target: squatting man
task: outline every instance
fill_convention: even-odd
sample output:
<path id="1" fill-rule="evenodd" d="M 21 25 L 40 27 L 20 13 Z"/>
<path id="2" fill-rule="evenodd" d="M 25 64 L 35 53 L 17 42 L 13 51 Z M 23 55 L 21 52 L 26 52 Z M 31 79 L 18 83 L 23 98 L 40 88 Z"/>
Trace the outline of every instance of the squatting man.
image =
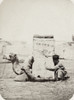
<path id="1" fill-rule="evenodd" d="M 25 81 L 53 81 L 64 80 L 70 77 L 67 75 L 67 72 L 63 64 L 61 63 L 60 63 L 59 59 L 59 55 L 53 55 L 52 57 L 54 65 L 54 68 L 48 68 L 48 67 L 47 65 L 46 70 L 53 71 L 54 71 L 54 78 L 49 78 L 51 77 L 47 78 L 41 77 L 39 74 L 36 78 L 32 73 L 32 67 L 34 62 L 34 58 L 32 55 L 28 60 L 24 65 L 25 66 L 22 66 L 21 70 L 20 75 L 24 73 L 25 73 L 27 77 L 26 76 Z M 12 54 L 14 55 L 9 55 L 9 58 L 5 57 L 3 58 L 6 59 L 12 62 L 12 65 L 16 64 L 15 63 L 19 64 L 19 60 L 16 54 Z M 17 74 L 14 68 L 13 69 L 16 74 Z M 17 79 L 16 81 L 18 81 Z"/>

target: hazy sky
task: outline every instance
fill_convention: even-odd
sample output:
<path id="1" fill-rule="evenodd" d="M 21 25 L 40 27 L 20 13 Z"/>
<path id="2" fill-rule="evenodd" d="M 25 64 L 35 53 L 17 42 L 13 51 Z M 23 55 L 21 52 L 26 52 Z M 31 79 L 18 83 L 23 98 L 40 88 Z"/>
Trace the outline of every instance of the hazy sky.
<path id="1" fill-rule="evenodd" d="M 33 34 L 44 34 L 48 35 L 53 34 L 55 38 L 55 40 L 58 40 L 63 41 L 61 40 L 67 41 L 71 41 L 71 37 L 73 33 L 74 35 L 74 3 L 71 1 L 74 1 L 74 0 L 4 0 L 0 6 L 0 37 L 2 37 L 7 40 L 21 40 L 30 42 L 32 39 Z"/>

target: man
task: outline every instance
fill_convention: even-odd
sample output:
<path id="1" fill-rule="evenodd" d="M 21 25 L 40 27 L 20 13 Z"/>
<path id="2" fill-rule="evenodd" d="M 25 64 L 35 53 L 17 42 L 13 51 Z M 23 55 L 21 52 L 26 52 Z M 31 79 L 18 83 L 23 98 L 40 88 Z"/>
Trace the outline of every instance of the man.
<path id="1" fill-rule="evenodd" d="M 67 72 L 64 66 L 59 60 L 59 55 L 54 55 L 52 56 L 54 65 L 55 68 L 46 68 L 47 70 L 54 71 L 54 80 L 57 81 L 60 79 L 61 80 L 62 80 L 66 79 L 67 75 L 66 77 L 67 73 Z"/>

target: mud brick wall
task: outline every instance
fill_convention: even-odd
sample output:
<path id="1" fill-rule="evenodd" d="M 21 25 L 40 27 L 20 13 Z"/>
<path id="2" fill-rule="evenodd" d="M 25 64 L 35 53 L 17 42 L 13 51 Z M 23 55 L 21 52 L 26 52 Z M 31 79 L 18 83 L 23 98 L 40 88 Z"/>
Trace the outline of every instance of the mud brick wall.
<path id="1" fill-rule="evenodd" d="M 45 36 L 47 37 L 43 36 L 34 36 L 33 39 L 33 53 L 35 60 L 35 61 L 33 65 L 33 74 L 37 76 L 38 75 L 39 75 L 43 77 L 45 77 L 52 76 L 52 72 L 46 70 L 45 67 L 47 66 L 48 67 L 52 67 L 53 65 L 52 57 L 50 57 L 54 54 L 55 50 L 55 45 L 54 47 L 55 43 L 54 38 L 52 37 Z"/>

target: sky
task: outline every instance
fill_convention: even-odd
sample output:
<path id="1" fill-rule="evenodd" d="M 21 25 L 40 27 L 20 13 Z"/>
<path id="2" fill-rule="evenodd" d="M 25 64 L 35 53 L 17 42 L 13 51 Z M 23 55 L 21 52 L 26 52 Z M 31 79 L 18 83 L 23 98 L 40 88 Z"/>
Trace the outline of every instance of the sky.
<path id="1" fill-rule="evenodd" d="M 55 40 L 60 41 L 71 41 L 72 39 L 72 34 L 74 34 L 74 0 L 3 0 L 0 5 L 0 38 L 2 38 L 6 40 L 11 40 L 16 41 L 14 40 L 22 41 L 26 41 L 30 43 L 32 41 L 33 37 L 34 34 L 47 35 L 54 35 Z"/>

